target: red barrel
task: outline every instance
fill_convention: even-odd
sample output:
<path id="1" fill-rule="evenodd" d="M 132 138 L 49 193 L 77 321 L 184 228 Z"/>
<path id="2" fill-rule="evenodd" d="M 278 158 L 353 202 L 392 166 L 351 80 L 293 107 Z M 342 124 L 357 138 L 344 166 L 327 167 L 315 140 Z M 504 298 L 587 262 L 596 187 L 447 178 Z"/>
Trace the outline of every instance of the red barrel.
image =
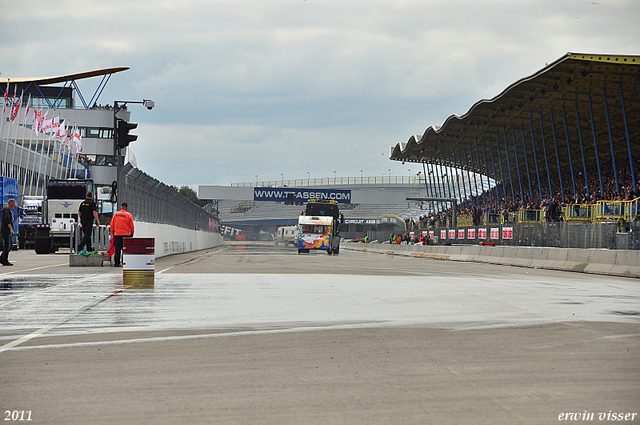
<path id="1" fill-rule="evenodd" d="M 154 285 L 155 262 L 155 238 L 123 238 L 123 255 L 122 259 L 123 269 L 123 285 L 128 286 L 145 286 L 149 287 Z"/>

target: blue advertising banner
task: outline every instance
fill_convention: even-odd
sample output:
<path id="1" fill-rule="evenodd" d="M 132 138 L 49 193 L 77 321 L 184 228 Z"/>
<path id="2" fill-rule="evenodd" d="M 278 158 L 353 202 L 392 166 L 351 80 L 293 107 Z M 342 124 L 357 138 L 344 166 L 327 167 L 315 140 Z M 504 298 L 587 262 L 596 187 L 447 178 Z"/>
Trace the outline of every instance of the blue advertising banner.
<path id="1" fill-rule="evenodd" d="M 343 190 L 312 188 L 279 188 L 257 187 L 254 190 L 254 201 L 307 202 L 311 199 L 322 200 L 333 200 L 339 203 L 351 203 L 351 190 Z"/>

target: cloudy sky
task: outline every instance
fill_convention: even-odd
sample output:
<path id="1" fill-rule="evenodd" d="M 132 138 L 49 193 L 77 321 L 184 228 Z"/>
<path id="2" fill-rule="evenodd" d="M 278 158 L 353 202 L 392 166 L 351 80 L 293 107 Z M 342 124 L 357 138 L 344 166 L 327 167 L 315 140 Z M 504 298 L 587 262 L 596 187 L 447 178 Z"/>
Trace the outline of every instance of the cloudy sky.
<path id="1" fill-rule="evenodd" d="M 324 177 L 369 176 L 408 175 L 410 167 L 388 159 L 389 147 L 444 121 L 450 114 L 463 114 L 478 100 L 495 96 L 508 85 L 535 72 L 568 52 L 640 54 L 640 6 L 637 0 L 444 0 L 152 0 L 56 0 L 4 1 L 1 16 L 0 72 L 3 77 L 34 77 L 65 74 L 125 65 L 131 70 L 113 75 L 99 102 L 110 105 L 115 100 L 155 100 L 156 108 L 151 111 L 132 104 L 132 121 L 138 122 L 138 141 L 131 145 L 141 170 L 171 185 L 218 184 L 272 180 Z M 90 79 L 79 85 L 87 98 L 91 96 L 100 79 Z"/>

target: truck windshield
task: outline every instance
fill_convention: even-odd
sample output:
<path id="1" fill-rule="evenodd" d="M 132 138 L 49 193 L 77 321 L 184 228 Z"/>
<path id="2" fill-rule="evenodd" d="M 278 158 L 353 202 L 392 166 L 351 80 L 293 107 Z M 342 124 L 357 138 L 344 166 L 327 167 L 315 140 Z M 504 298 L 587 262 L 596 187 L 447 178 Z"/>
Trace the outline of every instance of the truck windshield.
<path id="1" fill-rule="evenodd" d="M 302 229 L 303 233 L 312 234 L 328 234 L 329 232 L 330 226 L 316 225 L 304 225 Z"/>
<path id="2" fill-rule="evenodd" d="M 52 185 L 47 188 L 47 197 L 50 199 L 85 199 L 87 192 L 87 187 L 84 185 Z"/>

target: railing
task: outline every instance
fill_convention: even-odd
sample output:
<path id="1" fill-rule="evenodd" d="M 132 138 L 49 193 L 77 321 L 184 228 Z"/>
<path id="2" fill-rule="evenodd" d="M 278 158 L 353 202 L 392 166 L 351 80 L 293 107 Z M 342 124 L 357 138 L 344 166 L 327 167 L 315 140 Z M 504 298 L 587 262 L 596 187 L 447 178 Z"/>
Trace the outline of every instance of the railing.
<path id="1" fill-rule="evenodd" d="M 630 201 L 626 201 L 625 205 L 624 214 L 624 219 L 627 221 L 631 221 L 640 215 L 640 197 Z"/>
<path id="2" fill-rule="evenodd" d="M 425 181 L 424 176 L 415 176 L 384 176 L 362 177 L 351 177 L 317 178 L 266 181 L 262 181 L 238 183 L 232 183 L 231 187 L 297 187 L 320 186 L 338 185 L 379 184 L 417 184 L 424 185 Z"/>
<path id="3" fill-rule="evenodd" d="M 518 211 L 518 218 L 517 223 L 533 223 L 542 222 L 544 218 L 542 212 L 542 210 L 538 209 L 522 209 Z"/>
<path id="4" fill-rule="evenodd" d="M 564 221 L 571 222 L 592 222 L 594 217 L 594 206 L 589 204 L 570 204 L 565 208 L 564 213 Z"/>
<path id="5" fill-rule="evenodd" d="M 457 223 L 458 227 L 468 227 L 473 226 L 473 217 L 469 216 L 462 216 L 457 218 Z"/>
<path id="6" fill-rule="evenodd" d="M 625 204 L 628 202 L 622 201 L 598 201 L 595 206 L 595 211 L 594 220 L 598 222 L 607 221 L 613 221 L 624 220 Z"/>
<path id="7" fill-rule="evenodd" d="M 92 235 L 92 247 L 97 251 L 108 251 L 110 244 L 110 226 L 101 225 L 99 226 L 94 225 Z M 76 223 L 72 225 L 70 236 L 70 254 L 77 254 L 77 248 L 83 236 L 81 226 Z"/>
<path id="8" fill-rule="evenodd" d="M 503 224 L 504 222 L 504 218 L 502 214 L 496 213 L 485 213 L 483 217 L 483 222 L 485 225 L 492 224 Z"/>

